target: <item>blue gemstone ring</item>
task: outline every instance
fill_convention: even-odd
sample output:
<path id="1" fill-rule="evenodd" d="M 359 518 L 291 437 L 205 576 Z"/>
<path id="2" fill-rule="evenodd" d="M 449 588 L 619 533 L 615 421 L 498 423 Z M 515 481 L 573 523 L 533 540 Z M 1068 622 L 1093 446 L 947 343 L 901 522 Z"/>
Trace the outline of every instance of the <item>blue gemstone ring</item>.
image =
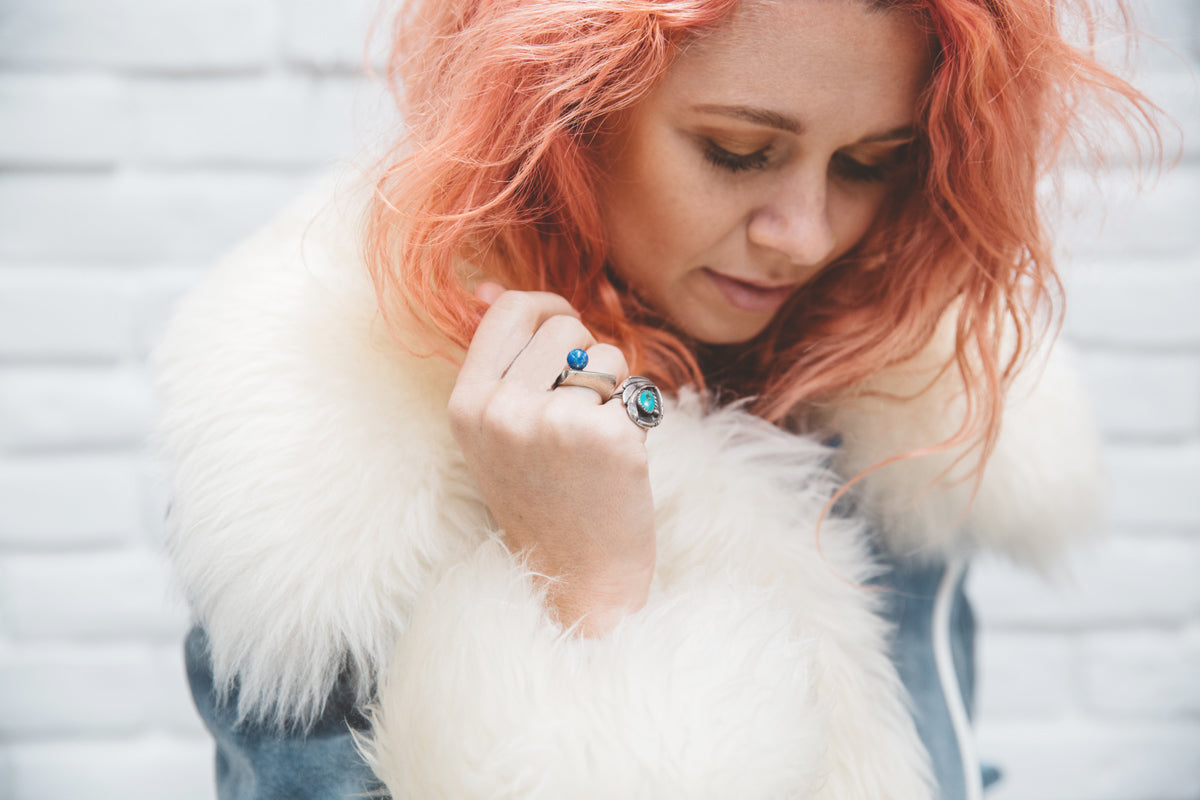
<path id="1" fill-rule="evenodd" d="M 570 350 L 566 357 L 566 362 L 569 368 L 573 370 L 584 370 L 589 362 L 589 357 L 587 351 L 577 348 Z"/>
<path id="2" fill-rule="evenodd" d="M 661 391 L 649 380 L 641 376 L 630 376 L 617 390 L 631 420 L 640 427 L 647 430 L 660 424 L 663 416 L 663 405 Z"/>

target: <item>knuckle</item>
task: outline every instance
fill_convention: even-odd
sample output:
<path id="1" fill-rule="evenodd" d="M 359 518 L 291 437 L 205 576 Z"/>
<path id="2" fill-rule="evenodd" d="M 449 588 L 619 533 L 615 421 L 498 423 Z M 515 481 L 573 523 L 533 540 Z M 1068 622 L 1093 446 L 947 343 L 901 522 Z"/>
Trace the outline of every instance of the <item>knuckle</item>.
<path id="1" fill-rule="evenodd" d="M 489 310 L 504 314 L 519 315 L 532 311 L 535 307 L 535 300 L 526 292 L 510 290 L 502 293 L 492 304 Z"/>
<path id="2" fill-rule="evenodd" d="M 591 412 L 583 422 L 577 423 L 567 432 L 578 445 L 586 448 L 609 463 L 618 462 L 635 454 L 638 446 L 638 438 L 635 430 L 631 431 L 629 421 L 620 419 L 607 412 L 606 408 L 602 407 Z"/>
<path id="3" fill-rule="evenodd" d="M 520 316 L 544 316 L 559 315 L 570 317 L 575 311 L 566 300 L 559 295 L 547 292 L 508 290 L 498 296 L 489 309 L 489 313 L 494 310 L 507 315 Z"/>
<path id="4" fill-rule="evenodd" d="M 647 458 L 645 446 L 646 432 L 630 419 L 623 405 L 619 402 L 614 401 L 606 404 L 604 408 L 605 413 L 604 420 L 605 426 L 613 440 L 633 460 L 643 465 L 647 462 Z"/>
<path id="5" fill-rule="evenodd" d="M 477 407 L 473 397 L 467 391 L 457 388 L 451 394 L 447 406 L 447 413 L 452 433 L 457 437 L 471 429 L 474 425 L 477 418 Z"/>
<path id="6" fill-rule="evenodd" d="M 530 295 L 538 300 L 540 306 L 558 313 L 569 315 L 576 315 L 575 310 L 566 298 L 559 294 L 550 292 L 531 292 Z"/>
<path id="7" fill-rule="evenodd" d="M 552 402 L 547 404 L 541 416 L 540 422 L 547 436 L 560 445 L 573 444 L 579 441 L 581 433 L 587 430 L 587 424 L 580 419 L 579 409 L 574 403 L 560 402 Z"/>
<path id="8" fill-rule="evenodd" d="M 615 346 L 607 343 L 598 343 L 589 348 L 589 357 L 594 364 L 603 371 L 612 373 L 623 379 L 628 373 L 628 364 L 622 351 Z"/>
<path id="9" fill-rule="evenodd" d="M 578 318 L 562 314 L 557 314 L 547 318 L 541 325 L 541 330 L 546 336 L 572 343 L 576 343 L 583 339 L 590 341 L 591 337 L 586 328 Z"/>
<path id="10" fill-rule="evenodd" d="M 488 399 L 481 412 L 481 427 L 488 436 L 503 443 L 514 444 L 528 438 L 528 431 L 530 427 L 527 423 L 531 409 L 531 405 L 523 393 L 509 385 L 502 383 Z"/>

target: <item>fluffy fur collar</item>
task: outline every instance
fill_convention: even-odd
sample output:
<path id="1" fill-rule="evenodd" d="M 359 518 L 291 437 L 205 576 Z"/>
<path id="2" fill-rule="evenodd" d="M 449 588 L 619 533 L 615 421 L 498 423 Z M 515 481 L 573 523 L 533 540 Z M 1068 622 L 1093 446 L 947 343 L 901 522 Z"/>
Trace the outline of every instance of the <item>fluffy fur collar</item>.
<path id="1" fill-rule="evenodd" d="M 556 630 L 523 568 L 506 553 L 452 441 L 443 411 L 455 374 L 446 362 L 414 357 L 392 343 L 376 316 L 358 239 L 364 192 L 326 183 L 229 256 L 183 303 L 155 357 L 160 401 L 159 441 L 172 491 L 169 544 L 177 575 L 209 637 L 218 684 L 238 684 L 242 716 L 302 722 L 316 714 L 338 675 L 349 669 L 363 703 L 381 686 L 371 753 L 396 797 L 556 796 L 928 797 L 926 769 L 868 595 L 855 587 L 871 574 L 860 522 L 828 521 L 818 544 L 814 526 L 834 486 L 829 451 L 808 439 L 786 434 L 736 409 L 710 410 L 695 395 L 676 398 L 649 443 L 661 556 L 652 603 L 601 642 L 582 641 Z M 942 465 L 907 466 L 871 475 L 862 495 L 895 549 L 933 555 L 989 544 L 1017 557 L 1042 558 L 1049 527 L 1074 518 L 1085 494 L 1060 489 L 1081 474 L 1062 463 L 1084 446 L 1051 443 L 1050 436 L 1079 429 L 1061 394 L 1049 400 L 1034 393 L 1009 425 L 974 509 L 967 515 L 961 490 L 927 486 Z M 852 402 L 833 417 L 847 441 L 836 457 L 851 472 L 941 435 L 946 399 L 927 399 L 890 409 Z M 594 788 L 580 793 L 579 775 L 594 776 Z"/>
<path id="2" fill-rule="evenodd" d="M 1037 352 L 1008 393 L 1000 436 L 978 485 L 968 473 L 977 461 L 966 446 L 892 461 L 898 457 L 950 439 L 964 417 L 964 398 L 956 371 L 941 369 L 953 351 L 953 320 L 947 319 L 927 349 L 908 362 L 888 368 L 848 393 L 827 412 L 826 424 L 844 439 L 834 461 L 839 474 L 847 477 L 871 470 L 853 491 L 861 510 L 876 523 L 889 550 L 899 557 L 930 561 L 989 551 L 1044 572 L 1051 571 L 1068 545 L 1098 532 L 1103 501 L 1100 443 L 1087 397 L 1062 348 Z"/>

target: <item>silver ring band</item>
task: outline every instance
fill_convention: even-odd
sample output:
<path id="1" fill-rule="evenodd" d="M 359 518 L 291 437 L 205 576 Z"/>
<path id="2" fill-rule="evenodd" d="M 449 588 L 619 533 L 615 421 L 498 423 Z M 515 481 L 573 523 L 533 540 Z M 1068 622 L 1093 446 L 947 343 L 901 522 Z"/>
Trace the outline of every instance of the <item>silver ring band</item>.
<path id="1" fill-rule="evenodd" d="M 562 386 L 575 386 L 590 389 L 599 395 L 602 403 L 606 402 L 614 396 L 617 388 L 617 379 L 615 375 L 604 373 L 572 369 L 568 367 L 563 370 L 553 384 L 552 389 Z"/>

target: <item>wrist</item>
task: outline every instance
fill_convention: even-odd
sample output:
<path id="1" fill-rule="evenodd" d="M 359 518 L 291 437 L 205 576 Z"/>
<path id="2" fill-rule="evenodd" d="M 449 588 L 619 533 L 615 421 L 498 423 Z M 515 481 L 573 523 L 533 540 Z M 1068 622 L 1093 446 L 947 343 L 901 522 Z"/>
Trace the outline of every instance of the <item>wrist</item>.
<path id="1" fill-rule="evenodd" d="M 653 563 L 648 567 L 642 566 L 616 571 L 606 576 L 591 575 L 584 579 L 579 576 L 567 576 L 554 581 L 547 587 L 547 605 L 564 628 L 574 626 L 583 637 L 600 638 L 612 631 L 625 617 L 642 609 L 647 602 L 653 573 Z"/>

